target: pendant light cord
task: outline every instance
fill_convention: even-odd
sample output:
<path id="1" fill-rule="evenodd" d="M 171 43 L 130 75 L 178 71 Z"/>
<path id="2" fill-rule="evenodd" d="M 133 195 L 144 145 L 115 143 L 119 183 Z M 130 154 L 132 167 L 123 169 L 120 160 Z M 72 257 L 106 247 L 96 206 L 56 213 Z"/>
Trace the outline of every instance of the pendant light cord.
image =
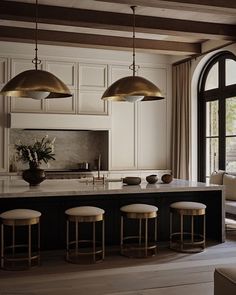
<path id="1" fill-rule="evenodd" d="M 133 76 L 135 76 L 135 10 L 136 6 L 131 6 L 131 8 L 133 12 L 133 62 L 132 66 Z"/>
<path id="2" fill-rule="evenodd" d="M 32 61 L 33 64 L 35 64 L 35 68 L 37 71 L 38 67 L 38 66 L 41 62 L 42 61 L 38 59 L 38 0 L 36 0 L 35 11 L 35 56 L 33 60 Z"/>
<path id="3" fill-rule="evenodd" d="M 131 10 L 132 8 L 133 14 L 133 36 L 132 40 L 133 54 L 133 62 L 131 66 L 129 67 L 132 71 L 133 72 L 133 76 L 135 76 L 135 72 L 136 73 L 138 68 L 140 67 L 138 66 L 136 66 L 135 59 L 135 54 L 136 56 L 135 49 L 135 25 L 136 27 L 135 20 L 135 10 L 136 6 L 130 6 Z"/>

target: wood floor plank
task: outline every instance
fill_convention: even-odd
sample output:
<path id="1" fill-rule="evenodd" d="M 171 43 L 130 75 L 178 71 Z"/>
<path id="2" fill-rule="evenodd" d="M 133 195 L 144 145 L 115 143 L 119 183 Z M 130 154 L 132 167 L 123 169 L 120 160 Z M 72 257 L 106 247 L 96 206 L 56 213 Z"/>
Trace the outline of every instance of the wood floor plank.
<path id="1" fill-rule="evenodd" d="M 194 254 L 185 254 L 172 251 L 165 247 L 161 248 L 157 256 L 150 259 L 129 259 L 118 255 L 116 248 L 110 252 L 103 263 L 92 265 L 80 265 L 70 264 L 64 261 L 64 252 L 51 252 L 43 253 L 42 258 L 43 263 L 41 267 L 19 272 L 13 271 L 0 271 L 0 295 L 99 295 L 186 295 L 197 295 L 201 294 L 208 295 L 213 295 L 213 273 L 216 266 L 223 265 L 227 265 L 236 266 L 236 234 L 235 237 L 223 244 L 215 244 L 209 245 L 205 252 Z"/>

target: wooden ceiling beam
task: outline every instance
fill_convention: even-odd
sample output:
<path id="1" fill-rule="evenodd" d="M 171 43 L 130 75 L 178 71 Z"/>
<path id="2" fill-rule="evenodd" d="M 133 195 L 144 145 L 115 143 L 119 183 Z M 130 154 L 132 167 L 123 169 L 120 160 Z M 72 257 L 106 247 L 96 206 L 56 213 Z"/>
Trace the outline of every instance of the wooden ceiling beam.
<path id="1" fill-rule="evenodd" d="M 50 24 L 92 28 L 113 30 L 128 31 L 132 31 L 132 14 L 126 14 L 100 11 L 51 6 L 43 5 L 39 5 L 38 8 L 39 22 Z M 192 36 L 205 39 L 216 39 L 235 40 L 236 36 L 236 25 L 203 22 L 184 20 L 137 15 L 136 16 L 136 32 L 151 33 L 179 36 Z M 0 19 L 15 20 L 19 21 L 34 22 L 35 20 L 35 5 L 31 4 L 11 1 L 0 1 Z"/>
<path id="2" fill-rule="evenodd" d="M 236 9 L 236 4 L 235 0 L 210 0 L 212 1 L 206 0 L 155 0 L 117 0 L 116 3 L 131 5 L 135 5 L 148 7 L 152 7 L 163 8 L 163 7 L 170 8 L 174 7 L 175 9 L 178 5 L 181 9 L 184 7 L 200 8 L 201 6 L 203 9 L 207 9 L 207 8 L 211 9 L 216 8 L 221 9 L 223 13 L 224 12 L 224 8 L 231 9 Z M 114 3 L 114 1 L 110 0 L 94 0 L 98 2 L 103 2 Z"/>
<path id="3" fill-rule="evenodd" d="M 67 45 L 73 46 L 90 45 L 94 45 L 106 47 L 128 48 L 132 48 L 132 38 L 120 37 L 107 36 L 103 35 L 87 34 L 68 32 L 55 31 L 45 30 L 38 30 L 38 38 L 40 43 L 48 44 Z M 180 52 L 186 54 L 195 54 L 201 52 L 201 45 L 198 43 L 172 42 L 173 41 L 159 41 L 147 39 L 142 39 L 136 38 L 135 43 L 137 49 L 154 50 L 158 50 L 171 52 Z M 35 29 L 12 27 L 0 26 L 0 40 L 4 41 L 27 42 L 34 42 L 35 34 Z"/>
<path id="4" fill-rule="evenodd" d="M 220 10 L 221 12 L 222 13 L 231 11 L 233 13 L 232 9 L 236 11 L 236 4 L 235 0 L 198 0 L 166 0 L 168 1 L 162 0 L 117 0 L 116 3 L 121 4 L 142 6 L 145 7 L 152 7 L 159 8 L 188 10 L 190 9 L 193 11 L 199 11 L 203 12 L 207 10 L 208 11 L 212 10 L 212 12 L 215 11 Z M 114 3 L 114 1 L 110 0 L 96 0 L 94 1 L 101 2 Z"/>

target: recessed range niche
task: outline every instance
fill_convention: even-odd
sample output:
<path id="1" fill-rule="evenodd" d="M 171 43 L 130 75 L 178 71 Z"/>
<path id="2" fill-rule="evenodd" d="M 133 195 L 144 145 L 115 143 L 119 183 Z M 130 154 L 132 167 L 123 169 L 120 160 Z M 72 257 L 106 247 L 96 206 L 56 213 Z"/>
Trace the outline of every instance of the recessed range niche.
<path id="1" fill-rule="evenodd" d="M 50 139 L 56 137 L 55 146 L 55 161 L 49 161 L 50 165 L 48 168 L 44 163 L 43 168 L 56 169 L 76 169 L 79 167 L 78 163 L 85 162 L 89 162 L 91 170 L 97 170 L 97 160 L 100 154 L 101 156 L 101 170 L 108 170 L 108 131 L 75 130 L 44 130 L 10 129 L 10 143 L 9 154 L 10 164 L 14 159 L 15 150 L 13 145 L 20 140 L 26 144 L 33 143 L 35 139 L 40 139 L 47 134 Z M 20 162 L 16 162 L 18 170 L 28 168 L 27 165 Z"/>

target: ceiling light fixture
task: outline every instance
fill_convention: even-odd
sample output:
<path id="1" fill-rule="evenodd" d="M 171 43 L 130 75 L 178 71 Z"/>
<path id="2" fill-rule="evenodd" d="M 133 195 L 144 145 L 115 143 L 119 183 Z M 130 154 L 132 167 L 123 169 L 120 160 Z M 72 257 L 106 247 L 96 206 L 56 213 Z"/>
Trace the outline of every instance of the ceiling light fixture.
<path id="1" fill-rule="evenodd" d="M 21 97 L 26 97 L 35 99 L 39 99 L 48 98 L 46 99 L 55 98 L 60 98 L 73 96 L 68 88 L 61 80 L 51 73 L 43 70 L 39 70 L 38 67 L 41 63 L 41 60 L 38 59 L 38 0 L 36 0 L 35 11 L 35 56 L 32 62 L 35 65 L 35 69 L 22 72 L 11 79 L 1 90 L 0 94 L 8 96 Z"/>
<path id="2" fill-rule="evenodd" d="M 129 68 L 133 71 L 133 75 L 122 78 L 113 83 L 104 93 L 102 97 L 103 100 L 118 101 L 126 101 L 130 102 L 143 101 L 152 101 L 159 100 L 164 98 L 161 93 L 160 89 L 151 82 L 144 78 L 139 76 L 135 76 L 135 74 L 139 68 L 135 63 L 135 10 L 136 6 L 131 6 L 133 13 L 133 63 Z"/>

